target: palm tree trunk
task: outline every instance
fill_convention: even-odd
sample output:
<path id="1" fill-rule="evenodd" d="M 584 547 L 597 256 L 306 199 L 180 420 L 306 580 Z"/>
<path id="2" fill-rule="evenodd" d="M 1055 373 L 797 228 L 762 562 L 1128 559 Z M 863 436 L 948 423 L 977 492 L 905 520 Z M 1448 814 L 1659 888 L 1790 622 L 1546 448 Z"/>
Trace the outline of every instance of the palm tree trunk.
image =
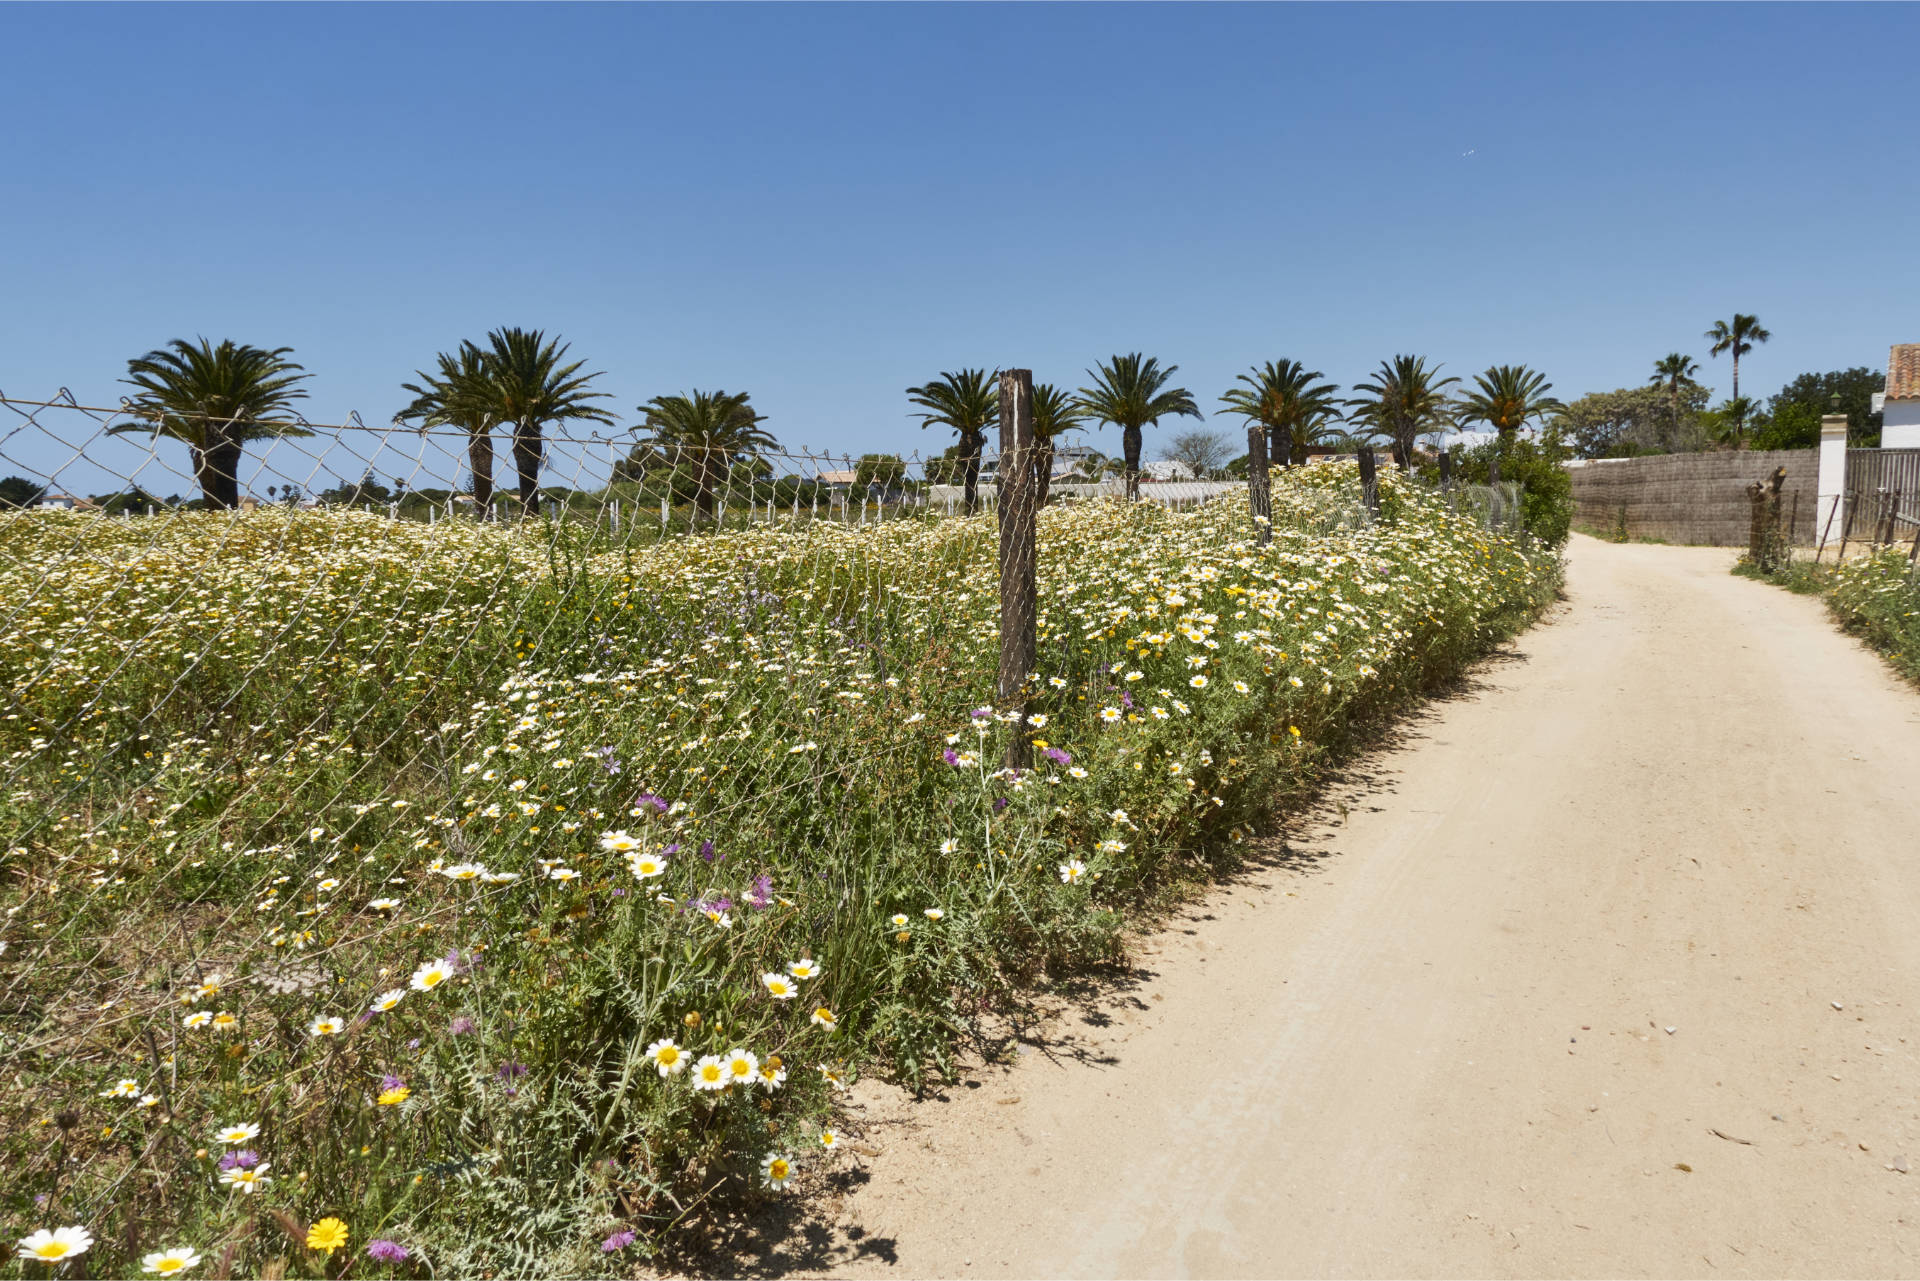
<path id="1" fill-rule="evenodd" d="M 1143 440 L 1141 427 L 1130 425 L 1123 428 L 1123 450 L 1125 462 L 1126 494 L 1128 501 L 1137 501 L 1139 496 L 1140 458 Z"/>
<path id="2" fill-rule="evenodd" d="M 490 520 L 492 515 L 493 477 L 493 443 L 490 431 L 471 431 L 469 442 L 469 464 L 472 477 L 472 494 L 474 501 L 476 519 L 483 521 Z"/>
<path id="3" fill-rule="evenodd" d="M 539 511 L 539 471 L 542 449 L 541 432 L 539 423 L 521 423 L 516 425 L 512 448 L 518 483 L 519 497 L 525 516 L 536 516 Z"/>
<path id="4" fill-rule="evenodd" d="M 965 514 L 971 517 L 977 510 L 977 493 L 984 437 L 970 432 L 964 439 L 965 453 L 962 461 L 963 473 L 963 502 Z"/>
<path id="5" fill-rule="evenodd" d="M 209 509 L 230 510 L 239 506 L 237 475 L 244 445 L 217 435 L 206 448 L 190 447 L 195 478 L 201 489 L 205 504 Z"/>
<path id="6" fill-rule="evenodd" d="M 1036 496 L 1035 503 L 1036 509 L 1046 507 L 1049 497 L 1054 448 L 1052 439 L 1044 439 L 1036 442 L 1034 456 Z"/>

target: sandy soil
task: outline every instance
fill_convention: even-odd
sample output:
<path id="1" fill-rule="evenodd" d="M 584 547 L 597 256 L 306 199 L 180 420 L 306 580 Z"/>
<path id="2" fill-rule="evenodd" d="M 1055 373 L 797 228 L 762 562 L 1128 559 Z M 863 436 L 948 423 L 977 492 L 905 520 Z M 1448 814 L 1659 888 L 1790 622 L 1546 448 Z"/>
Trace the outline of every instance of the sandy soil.
<path id="1" fill-rule="evenodd" d="M 863 1083 L 853 1116 L 872 1179 L 826 1209 L 836 1220 L 772 1267 L 892 1276 L 1683 1275 L 1913 1275 L 1920 1266 L 1920 698 L 1826 621 L 1818 603 L 1727 575 L 1732 553 L 1575 539 L 1566 604 L 1336 788 L 1325 812 L 1270 849 L 1264 865 L 1139 945 L 1135 971 L 1031 1040 L 1014 1068 L 982 1068 L 940 1100 L 916 1102 Z"/>

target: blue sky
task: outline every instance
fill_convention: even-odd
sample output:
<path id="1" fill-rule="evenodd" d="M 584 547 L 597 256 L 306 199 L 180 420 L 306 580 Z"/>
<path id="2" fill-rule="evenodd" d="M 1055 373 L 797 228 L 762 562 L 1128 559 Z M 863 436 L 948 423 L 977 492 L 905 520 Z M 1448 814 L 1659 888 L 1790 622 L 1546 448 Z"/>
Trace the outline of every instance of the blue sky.
<path id="1" fill-rule="evenodd" d="M 1174 364 L 1210 414 L 1220 392 L 1254 362 L 1292 356 L 1348 384 L 1397 351 L 1422 352 L 1460 375 L 1509 361 L 1542 368 L 1563 396 L 1639 383 L 1667 350 L 1694 353 L 1723 397 L 1728 373 L 1700 336 L 1714 318 L 1755 311 L 1776 337 L 1742 363 L 1742 390 L 1765 395 L 1802 370 L 1884 364 L 1889 343 L 1920 340 L 1920 150 L 1906 60 L 1920 42 L 1920 6 L 1481 6 L 11 6 L 0 8 L 4 164 L 0 164 L 0 391 L 35 400 L 66 386 L 85 403 L 114 403 L 126 360 L 178 334 L 291 346 L 312 373 L 310 419 L 385 422 L 403 400 L 397 386 L 441 350 L 502 323 L 557 330 L 597 369 L 625 423 L 647 396 L 696 388 L 748 389 L 783 443 L 836 451 L 938 449 L 948 443 L 910 420 L 902 388 L 963 365 L 1030 365 L 1039 380 L 1072 383 L 1107 354 L 1141 349 Z M 49 459 L 57 447 L 14 439 L 0 460 Z"/>

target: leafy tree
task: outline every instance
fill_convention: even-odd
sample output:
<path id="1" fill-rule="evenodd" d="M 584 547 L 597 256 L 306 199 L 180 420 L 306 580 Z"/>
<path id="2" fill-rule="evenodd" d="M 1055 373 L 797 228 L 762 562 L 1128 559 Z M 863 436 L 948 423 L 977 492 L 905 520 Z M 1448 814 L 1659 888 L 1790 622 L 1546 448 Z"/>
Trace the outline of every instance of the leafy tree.
<path id="1" fill-rule="evenodd" d="M 1179 367 L 1175 364 L 1161 371 L 1156 358 L 1145 358 L 1139 353 L 1118 355 L 1086 372 L 1095 385 L 1079 389 L 1080 411 L 1093 420 L 1122 427 L 1127 498 L 1137 501 L 1143 429 L 1169 414 L 1204 419 L 1189 390 L 1165 386 Z"/>
<path id="2" fill-rule="evenodd" d="M 1268 432 L 1270 460 L 1304 466 L 1309 448 L 1332 437 L 1345 437 L 1346 433 L 1333 427 L 1341 405 L 1336 384 L 1314 382 L 1325 376 L 1319 371 L 1307 371 L 1300 362 L 1284 359 L 1254 367 L 1250 373 L 1239 375 L 1237 381 L 1248 384 L 1247 388 L 1232 388 L 1220 398 L 1227 411 L 1261 424 Z"/>
<path id="3" fill-rule="evenodd" d="M 292 418 L 282 416 L 292 401 L 307 396 L 296 384 L 308 376 L 288 358 L 292 348 L 262 349 L 225 340 L 216 347 L 203 337 L 195 344 L 179 339 L 129 362 L 126 382 L 140 389 L 127 405 L 134 420 L 108 428 L 110 434 L 145 432 L 177 440 L 188 446 L 192 470 L 207 509 L 231 509 L 238 506 L 238 472 L 245 444 L 252 440 L 313 435 Z"/>
<path id="4" fill-rule="evenodd" d="M 586 389 L 598 373 L 580 374 L 584 361 L 563 363 L 569 345 L 545 337 L 543 331 L 502 328 L 490 332 L 482 356 L 486 376 L 479 407 L 494 422 L 513 426 L 512 448 L 522 509 L 529 516 L 538 514 L 540 494 L 538 479 L 543 455 L 543 433 L 546 425 L 578 420 L 611 425 L 615 420 L 608 411 L 588 403 L 608 395 Z"/>
<path id="5" fill-rule="evenodd" d="M 907 465 L 899 455 L 884 453 L 868 453 L 861 456 L 854 469 L 854 488 L 862 492 L 875 488 L 885 491 L 897 488 L 904 479 Z"/>
<path id="6" fill-rule="evenodd" d="M 1419 436 L 1447 429 L 1453 422 L 1453 408 L 1445 394 L 1445 388 L 1460 381 L 1457 377 L 1437 378 L 1441 366 L 1427 367 L 1424 357 L 1397 355 L 1390 361 L 1383 361 L 1370 380 L 1355 385 L 1353 390 L 1363 394 L 1347 402 L 1358 436 L 1382 437 L 1390 442 L 1396 464 L 1409 468 Z"/>
<path id="7" fill-rule="evenodd" d="M 702 392 L 695 390 L 691 396 L 659 396 L 638 408 L 645 415 L 643 443 L 660 455 L 692 469 L 696 512 L 711 518 L 715 508 L 714 487 L 728 478 L 738 463 L 750 463 L 746 478 L 749 482 L 766 468 L 758 452 L 777 447 L 777 440 L 757 425 L 766 420 L 749 406 L 749 393 Z"/>
<path id="8" fill-rule="evenodd" d="M 1802 373 L 1769 400 L 1766 421 L 1756 426 L 1755 449 L 1811 448 L 1818 445 L 1820 418 L 1834 412 L 1834 397 L 1839 397 L 1838 411 L 1847 414 L 1849 444 L 1857 448 L 1878 445 L 1883 416 L 1872 411 L 1871 396 L 1885 388 L 1885 374 L 1863 367 L 1822 373 Z"/>
<path id="9" fill-rule="evenodd" d="M 116 517 L 127 512 L 139 515 L 152 515 L 164 506 L 161 501 L 136 486 L 128 490 L 108 495 L 97 496 L 93 499 L 106 517 Z"/>
<path id="10" fill-rule="evenodd" d="M 1683 386 L 1693 386 L 1693 375 L 1698 372 L 1698 366 L 1691 358 L 1682 353 L 1674 352 L 1656 362 L 1648 384 L 1655 386 L 1664 386 L 1667 390 L 1672 423 L 1677 427 L 1681 412 L 1681 393 Z"/>
<path id="11" fill-rule="evenodd" d="M 25 478 L 17 476 L 0 477 L 0 507 L 13 508 L 24 508 L 36 505 L 45 494 L 45 487 Z"/>
<path id="12" fill-rule="evenodd" d="M 977 510 L 977 492 L 981 458 L 989 430 L 999 422 L 999 394 L 991 373 L 984 369 L 963 368 L 957 372 L 942 372 L 938 381 L 905 389 L 911 403 L 920 407 L 921 428 L 938 425 L 952 429 L 958 438 L 956 450 L 950 450 L 948 455 L 956 459 L 964 488 L 964 509 L 969 516 Z"/>
<path id="13" fill-rule="evenodd" d="M 350 506 L 384 505 L 396 501 L 395 493 L 379 482 L 373 471 L 369 469 L 358 482 L 350 483 L 344 481 L 316 496 L 319 502 L 331 505 Z"/>
<path id="14" fill-rule="evenodd" d="M 1686 452 L 1704 447 L 1707 439 L 1697 420 L 1707 404 L 1708 391 L 1697 384 L 1684 383 L 1679 391 L 1679 413 L 1676 418 L 1667 390 L 1652 385 L 1591 393 L 1567 404 L 1553 414 L 1552 422 L 1570 444 L 1576 457 L 1595 458 L 1647 453 Z"/>
<path id="15" fill-rule="evenodd" d="M 1036 483 L 1036 507 L 1044 507 L 1049 501 L 1056 440 L 1065 432 L 1080 429 L 1086 421 L 1085 411 L 1071 394 L 1054 385 L 1043 383 L 1034 385 L 1032 400 L 1032 426 L 1035 445 L 1034 464 Z"/>
<path id="16" fill-rule="evenodd" d="M 470 341 L 463 341 L 456 353 L 438 353 L 436 374 L 417 371 L 420 382 L 402 384 L 403 390 L 413 393 L 414 399 L 394 417 L 396 423 L 416 423 L 421 431 L 447 426 L 467 433 L 469 467 L 476 518 L 490 520 L 493 510 L 493 430 L 500 425 L 500 400 L 493 392 L 487 353 Z"/>
<path id="17" fill-rule="evenodd" d="M 1496 429 L 1503 447 L 1511 444 L 1519 428 L 1527 422 L 1564 409 L 1563 403 L 1545 394 L 1552 388 L 1543 375 L 1524 366 L 1496 366 L 1475 377 L 1475 389 L 1460 398 L 1458 416 L 1461 422 L 1484 422 Z"/>
<path id="18" fill-rule="evenodd" d="M 1202 428 L 1177 432 L 1161 454 L 1165 459 L 1178 462 L 1188 467 L 1197 479 L 1206 480 L 1219 470 L 1231 455 L 1231 445 L 1227 433 Z"/>
<path id="19" fill-rule="evenodd" d="M 962 445 L 956 444 L 947 447 L 942 453 L 928 457 L 923 464 L 923 471 L 926 482 L 931 485 L 950 485 L 963 482 L 965 470 L 964 451 Z"/>
<path id="20" fill-rule="evenodd" d="M 1731 323 L 1717 320 L 1705 335 L 1712 343 L 1709 354 L 1716 357 L 1724 353 L 1730 353 L 1732 362 L 1732 389 L 1730 402 L 1739 399 L 1739 360 L 1756 345 L 1770 340 L 1770 332 L 1761 326 L 1756 316 L 1736 313 Z"/>

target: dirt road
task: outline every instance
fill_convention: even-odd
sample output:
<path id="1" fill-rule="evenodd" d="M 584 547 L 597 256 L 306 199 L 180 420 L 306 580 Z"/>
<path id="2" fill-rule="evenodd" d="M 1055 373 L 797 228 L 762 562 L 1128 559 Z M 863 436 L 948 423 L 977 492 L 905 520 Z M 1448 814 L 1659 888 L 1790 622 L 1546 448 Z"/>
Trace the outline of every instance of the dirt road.
<path id="1" fill-rule="evenodd" d="M 843 1202 L 832 1246 L 813 1256 L 841 1273 L 903 1276 L 1670 1275 L 1915 1275 L 1920 1259 L 1920 698 L 1826 621 L 1817 603 L 1727 575 L 1730 552 L 1574 541 L 1567 604 L 1483 672 L 1471 694 L 1439 704 L 1335 793 L 1350 807 L 1302 830 L 1261 872 L 1212 896 L 1139 949 L 1137 982 L 1066 1018 L 1012 1070 L 985 1069 L 943 1101 L 909 1105 L 882 1089 L 861 1087 L 872 1181 Z"/>

